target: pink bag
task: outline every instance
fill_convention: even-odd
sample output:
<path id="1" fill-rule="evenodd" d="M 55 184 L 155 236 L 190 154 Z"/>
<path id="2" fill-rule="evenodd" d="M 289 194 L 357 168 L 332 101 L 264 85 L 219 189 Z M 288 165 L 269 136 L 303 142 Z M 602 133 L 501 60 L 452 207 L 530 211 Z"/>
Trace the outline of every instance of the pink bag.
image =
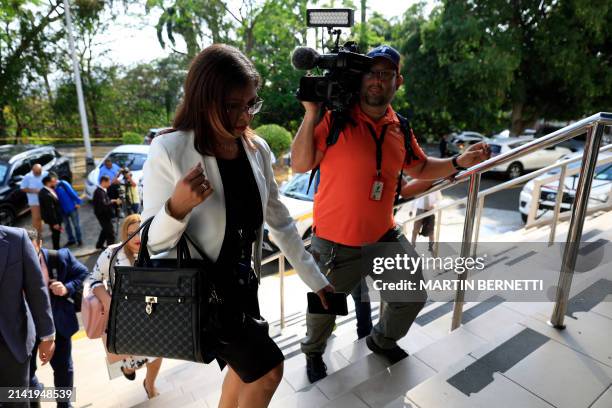
<path id="1" fill-rule="evenodd" d="M 105 332 L 108 320 L 108 314 L 104 309 L 102 304 L 89 288 L 85 288 L 83 296 L 81 310 L 81 314 L 87 337 L 91 339 L 100 338 Z"/>

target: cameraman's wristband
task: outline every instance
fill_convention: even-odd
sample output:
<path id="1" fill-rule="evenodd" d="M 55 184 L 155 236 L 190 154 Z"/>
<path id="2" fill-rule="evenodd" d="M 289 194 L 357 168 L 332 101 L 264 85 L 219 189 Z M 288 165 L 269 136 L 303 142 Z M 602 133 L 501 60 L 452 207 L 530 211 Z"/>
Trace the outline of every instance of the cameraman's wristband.
<path id="1" fill-rule="evenodd" d="M 468 169 L 465 167 L 463 167 L 459 165 L 457 160 L 459 156 L 460 155 L 455 155 L 454 157 L 453 155 L 451 162 L 454 168 L 458 171 L 462 171 Z"/>

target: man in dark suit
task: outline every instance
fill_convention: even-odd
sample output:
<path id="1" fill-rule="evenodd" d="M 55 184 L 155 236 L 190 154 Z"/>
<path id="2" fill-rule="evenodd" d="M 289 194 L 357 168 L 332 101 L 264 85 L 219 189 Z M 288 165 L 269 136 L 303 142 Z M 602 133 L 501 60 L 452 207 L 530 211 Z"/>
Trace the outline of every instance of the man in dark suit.
<path id="1" fill-rule="evenodd" d="M 114 204 L 121 204 L 121 199 L 110 199 L 108 195 L 107 191 L 111 184 L 111 180 L 108 176 L 104 175 L 100 178 L 99 187 L 94 191 L 93 200 L 94 213 L 102 228 L 96 245 L 96 249 L 104 249 L 105 245 L 110 245 L 115 243 L 115 235 L 112 223 L 112 219 Z"/>
<path id="2" fill-rule="evenodd" d="M 60 247 L 60 235 L 63 230 L 62 225 L 61 226 L 63 216 L 61 210 L 61 206 L 57 195 L 54 189 L 57 184 L 57 175 L 51 173 L 44 177 L 42 181 L 44 186 L 38 194 L 40 205 L 42 220 L 49 225 L 52 235 L 52 239 L 53 249 L 58 250 Z"/>
<path id="3" fill-rule="evenodd" d="M 24 229 L 0 226 L 0 387 L 27 387 L 29 383 L 29 368 L 30 358 L 36 358 L 31 355 L 36 338 L 41 341 L 38 350 L 43 365 L 50 361 L 54 352 L 55 331 L 48 291 L 46 287 L 36 252 Z"/>
<path id="4" fill-rule="evenodd" d="M 71 339 L 72 335 L 78 331 L 79 327 L 75 309 L 74 298 L 75 293 L 80 290 L 84 281 L 88 274 L 88 269 L 71 254 L 67 247 L 54 252 L 40 247 L 41 242 L 37 240 L 36 230 L 28 230 L 28 235 L 34 247 L 40 255 L 39 260 L 42 271 L 47 270 L 49 278 L 48 285 L 56 333 L 55 344 L 55 353 L 50 361 L 54 374 L 54 387 L 73 387 L 74 379 L 73 361 L 71 355 L 72 346 Z M 36 363 L 34 359 L 30 365 L 30 387 L 35 388 L 40 387 L 35 374 L 36 368 Z M 57 407 L 66 407 L 71 406 L 66 402 L 58 402 Z M 38 341 L 34 348 L 34 353 L 38 345 Z"/>

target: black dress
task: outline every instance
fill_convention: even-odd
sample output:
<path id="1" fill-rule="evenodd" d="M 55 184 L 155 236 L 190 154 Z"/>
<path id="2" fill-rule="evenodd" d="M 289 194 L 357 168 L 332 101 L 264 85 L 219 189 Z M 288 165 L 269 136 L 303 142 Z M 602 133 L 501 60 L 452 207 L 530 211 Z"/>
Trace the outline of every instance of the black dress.
<path id="1" fill-rule="evenodd" d="M 226 226 L 224 239 L 215 269 L 217 272 L 213 278 L 225 301 L 237 310 L 252 318 L 259 319 L 260 315 L 257 294 L 258 282 L 255 274 L 251 267 L 252 250 L 257 231 L 263 223 L 262 207 L 260 195 L 252 169 L 241 142 L 237 142 L 240 152 L 236 159 L 228 160 L 216 158 L 223 183 L 226 211 Z M 228 364 L 245 383 L 256 381 L 284 360 L 284 356 L 274 341 L 269 337 L 267 329 L 253 323 L 253 319 L 246 319 L 246 323 L 240 336 L 228 343 L 218 343 L 214 350 L 220 365 Z"/>

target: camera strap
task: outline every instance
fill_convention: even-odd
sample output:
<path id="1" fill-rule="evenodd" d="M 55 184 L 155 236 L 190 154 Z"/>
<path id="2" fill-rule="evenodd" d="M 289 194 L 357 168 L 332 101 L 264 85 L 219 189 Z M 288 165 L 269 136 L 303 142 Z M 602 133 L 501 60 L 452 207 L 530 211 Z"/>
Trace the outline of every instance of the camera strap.
<path id="1" fill-rule="evenodd" d="M 396 115 L 400 123 L 400 128 L 404 138 L 404 145 L 406 152 L 405 163 L 409 163 L 413 160 L 418 160 L 418 156 L 413 151 L 411 143 L 414 136 L 408 119 L 396 112 Z M 339 140 L 339 135 L 348 122 L 355 123 L 350 118 L 347 120 L 334 112 L 332 115 L 332 120 L 330 130 L 326 142 L 328 148 L 334 145 Z M 315 190 L 316 192 L 319 179 L 319 166 L 311 170 L 310 177 L 307 191 L 307 195 L 316 176 Z M 403 176 L 403 164 L 399 175 L 395 199 L 395 204 L 399 203 L 399 198 L 401 191 L 401 184 Z"/>
<path id="2" fill-rule="evenodd" d="M 381 178 L 382 172 L 382 148 L 384 140 L 388 126 L 386 123 L 382 128 L 380 136 L 377 137 L 374 129 L 370 123 L 367 123 L 367 126 L 374 141 L 376 145 L 376 176 Z"/>

